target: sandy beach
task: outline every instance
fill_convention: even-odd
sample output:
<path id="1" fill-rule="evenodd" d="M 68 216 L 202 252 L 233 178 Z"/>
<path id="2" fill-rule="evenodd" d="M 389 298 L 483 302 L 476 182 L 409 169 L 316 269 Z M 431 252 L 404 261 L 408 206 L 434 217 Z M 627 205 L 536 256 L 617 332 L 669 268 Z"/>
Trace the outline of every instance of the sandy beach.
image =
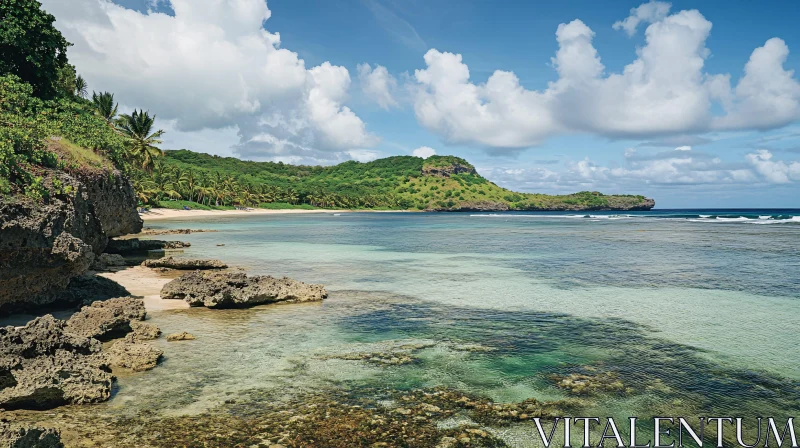
<path id="1" fill-rule="evenodd" d="M 235 210 L 180 210 L 160 208 L 155 208 L 146 213 L 140 213 L 140 217 L 147 222 L 168 219 L 190 219 L 198 217 L 229 216 L 242 216 L 261 215 L 284 214 L 299 214 L 322 213 L 339 213 L 348 212 L 351 210 L 317 210 L 295 209 L 275 210 L 265 209 Z"/>
<path id="2" fill-rule="evenodd" d="M 183 272 L 177 271 L 172 272 L 169 274 L 162 274 L 157 272 L 152 269 L 141 266 L 136 266 L 113 272 L 106 272 L 97 274 L 102 276 L 118 283 L 124 287 L 134 296 L 142 296 L 147 311 L 157 311 L 175 309 L 184 309 L 190 307 L 184 300 L 162 300 L 160 297 L 160 292 L 163 286 L 175 277 L 179 276 Z"/>

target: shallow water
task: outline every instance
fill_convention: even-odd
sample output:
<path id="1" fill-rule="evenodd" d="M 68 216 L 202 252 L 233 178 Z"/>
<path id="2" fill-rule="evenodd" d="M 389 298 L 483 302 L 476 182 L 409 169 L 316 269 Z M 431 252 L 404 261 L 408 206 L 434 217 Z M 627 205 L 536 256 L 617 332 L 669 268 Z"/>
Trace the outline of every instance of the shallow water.
<path id="1" fill-rule="evenodd" d="M 192 242 L 185 256 L 218 258 L 247 268 L 251 274 L 286 275 L 307 282 L 324 283 L 332 296 L 322 304 L 266 306 L 248 310 L 192 310 L 153 312 L 150 318 L 166 332 L 190 331 L 199 340 L 181 343 L 156 342 L 166 352 L 164 364 L 151 372 L 121 377 L 114 399 L 99 409 L 132 414 L 146 410 L 162 415 L 197 414 L 253 390 L 312 390 L 325 387 L 349 389 L 384 387 L 403 389 L 445 386 L 484 396 L 499 402 L 517 402 L 531 397 L 548 401 L 570 397 L 569 391 L 556 386 L 555 375 L 578 373 L 593 375 L 610 372 L 626 386 L 623 393 L 602 393 L 585 397 L 583 414 L 645 417 L 652 415 L 733 415 L 796 416 L 800 407 L 800 362 L 798 358 L 800 299 L 800 222 L 797 211 L 683 211 L 588 215 L 518 213 L 487 214 L 362 213 L 260 216 L 160 222 L 151 227 L 215 229 L 219 232 L 164 237 Z M 414 363 L 394 366 L 340 359 L 346 353 L 392 352 L 409 342 L 426 345 L 413 353 Z M 477 344 L 490 351 L 463 351 L 464 344 Z"/>

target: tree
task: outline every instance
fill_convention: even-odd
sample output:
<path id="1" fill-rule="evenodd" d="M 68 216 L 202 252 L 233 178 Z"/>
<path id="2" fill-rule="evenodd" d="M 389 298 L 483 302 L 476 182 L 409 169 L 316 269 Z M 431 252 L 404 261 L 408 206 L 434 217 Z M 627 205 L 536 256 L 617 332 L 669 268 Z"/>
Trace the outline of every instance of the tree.
<path id="1" fill-rule="evenodd" d="M 67 48 L 71 45 L 53 25 L 55 18 L 43 10 L 38 0 L 2 0 L 0 4 L 0 74 L 15 74 L 33 87 L 35 95 L 41 98 L 50 99 L 61 93 L 72 93 L 72 91 L 60 91 L 59 84 L 65 80 L 65 70 L 70 66 L 67 57 Z"/>
<path id="2" fill-rule="evenodd" d="M 121 115 L 117 125 L 121 133 L 129 138 L 130 151 L 131 155 L 136 161 L 141 168 L 148 172 L 151 172 L 157 158 L 163 155 L 162 151 L 154 145 L 163 143 L 159 139 L 164 132 L 162 129 L 151 133 L 155 119 L 155 114 L 151 117 L 147 111 L 139 110 L 135 110 L 131 115 L 125 114 Z"/>
<path id="3" fill-rule="evenodd" d="M 74 91 L 75 95 L 82 98 L 86 98 L 88 94 L 88 84 L 84 78 L 80 75 L 78 75 L 75 80 L 75 87 Z"/>
<path id="4" fill-rule="evenodd" d="M 92 97 L 92 101 L 97 109 L 98 113 L 110 123 L 113 123 L 117 114 L 118 104 L 114 102 L 114 94 L 107 92 L 103 92 L 99 93 L 93 92 Z"/>

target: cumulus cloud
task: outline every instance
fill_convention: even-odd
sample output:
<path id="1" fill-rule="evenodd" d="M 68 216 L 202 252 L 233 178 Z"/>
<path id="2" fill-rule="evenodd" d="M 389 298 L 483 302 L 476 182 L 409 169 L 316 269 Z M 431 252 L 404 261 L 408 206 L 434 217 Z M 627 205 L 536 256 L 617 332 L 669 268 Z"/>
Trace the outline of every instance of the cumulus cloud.
<path id="1" fill-rule="evenodd" d="M 753 153 L 747 155 L 746 158 L 756 171 L 768 181 L 772 183 L 783 184 L 798 181 L 800 181 L 800 162 L 788 162 L 773 160 L 773 155 L 767 150 L 761 149 Z"/>
<path id="2" fill-rule="evenodd" d="M 481 172 L 501 185 L 529 191 L 555 191 L 570 192 L 589 189 L 593 190 L 640 191 L 645 186 L 658 187 L 681 186 L 710 186 L 728 185 L 751 186 L 757 184 L 787 184 L 800 181 L 800 162 L 776 161 L 768 150 L 759 150 L 745 156 L 744 160 L 736 163 L 724 162 L 713 155 L 691 151 L 666 151 L 653 154 L 640 154 L 634 147 L 625 151 L 625 166 L 603 166 L 595 163 L 588 158 L 582 160 L 566 162 L 562 168 L 511 168 L 505 167 L 483 168 Z"/>
<path id="3" fill-rule="evenodd" d="M 436 151 L 432 148 L 426 146 L 422 146 L 422 147 L 417 148 L 412 151 L 412 156 L 419 157 L 425 159 L 436 154 Z"/>
<path id="4" fill-rule="evenodd" d="M 542 91 L 524 89 L 514 72 L 494 71 L 484 84 L 471 82 L 469 68 L 460 55 L 432 49 L 425 54 L 426 69 L 416 70 L 415 114 L 422 125 L 453 143 L 468 143 L 505 150 L 533 146 L 556 134 L 587 133 L 613 138 L 666 139 L 675 136 L 689 137 L 717 130 L 768 129 L 782 126 L 800 117 L 800 85 L 793 72 L 783 69 L 789 50 L 781 39 L 771 39 L 754 51 L 736 88 L 731 89 L 730 74 L 711 74 L 704 71 L 705 61 L 711 53 L 705 44 L 713 26 L 698 10 L 685 10 L 670 15 L 668 3 L 651 2 L 634 9 L 630 17 L 615 26 L 630 32 L 641 22 L 649 22 L 645 34 L 645 45 L 637 51 L 637 58 L 618 73 L 608 73 L 592 41 L 595 34 L 581 19 L 559 25 L 555 33 L 559 47 L 551 62 L 559 77 Z M 723 115 L 712 113 L 716 104 L 726 111 Z"/>
<path id="5" fill-rule="evenodd" d="M 382 108 L 387 110 L 398 105 L 393 94 L 397 87 L 397 81 L 388 71 L 385 67 L 378 65 L 373 69 L 370 64 L 359 64 L 357 67 L 362 90 L 368 98 L 374 101 Z"/>
<path id="6" fill-rule="evenodd" d="M 671 7 L 670 3 L 651 0 L 653 1 L 648 2 L 630 10 L 630 15 L 625 19 L 614 23 L 612 27 L 616 30 L 622 29 L 630 36 L 634 35 L 639 24 L 643 22 L 650 23 L 661 20 L 668 14 Z"/>
<path id="7" fill-rule="evenodd" d="M 162 119 L 170 120 L 176 130 L 184 132 L 238 127 L 239 143 L 235 149 L 242 155 L 259 158 L 298 156 L 337 159 L 351 150 L 370 147 L 377 142 L 360 118 L 345 105 L 351 80 L 347 69 L 327 63 L 309 69 L 296 53 L 281 47 L 280 35 L 263 29 L 271 14 L 264 0 L 169 0 L 174 15 L 153 12 L 141 13 L 104 0 L 43 0 L 44 8 L 56 16 L 56 25 L 75 46 L 70 49 L 70 59 L 95 88 L 113 91 L 124 105 L 148 108 Z"/>

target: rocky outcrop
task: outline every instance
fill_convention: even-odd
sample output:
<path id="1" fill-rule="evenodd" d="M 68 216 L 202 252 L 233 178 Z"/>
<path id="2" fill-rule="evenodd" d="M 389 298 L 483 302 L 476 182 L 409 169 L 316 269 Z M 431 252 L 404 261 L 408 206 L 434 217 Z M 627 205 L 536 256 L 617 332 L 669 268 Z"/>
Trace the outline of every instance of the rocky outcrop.
<path id="1" fill-rule="evenodd" d="M 82 181 L 77 177 L 59 171 L 45 170 L 42 174 L 44 184 L 53 194 L 41 203 L 22 197 L 0 197 L 0 314 L 56 303 L 60 300 L 58 293 L 66 288 L 72 278 L 81 275 L 89 269 L 96 256 L 103 252 L 109 237 L 128 232 L 139 232 L 143 223 L 135 212 L 136 201 L 129 183 L 116 172 L 82 176 Z"/>
<path id="2" fill-rule="evenodd" d="M 104 253 L 96 257 L 91 269 L 98 271 L 105 271 L 109 270 L 113 268 L 120 268 L 126 266 L 126 261 L 121 255 L 117 254 L 112 254 Z"/>
<path id="3" fill-rule="evenodd" d="M 142 300 L 131 297 L 121 297 L 103 301 L 95 302 L 89 306 L 83 307 L 79 312 L 74 314 L 66 323 L 66 331 L 80 336 L 94 338 L 102 341 L 124 336 L 132 330 L 131 321 L 141 321 L 145 319 L 146 311 Z"/>
<path id="4" fill-rule="evenodd" d="M 228 267 L 224 262 L 214 259 L 203 259 L 181 258 L 169 256 L 162 258 L 145 260 L 141 265 L 150 268 L 164 268 L 180 270 L 197 270 L 220 269 L 224 269 Z"/>
<path id="5" fill-rule="evenodd" d="M 216 232 L 216 230 L 196 229 L 155 229 L 146 227 L 142 229 L 140 233 L 137 234 L 137 236 L 145 236 L 168 235 L 177 235 L 197 233 Z"/>
<path id="6" fill-rule="evenodd" d="M 114 239 L 109 241 L 105 252 L 124 255 L 129 254 L 139 254 L 144 253 L 150 250 L 177 249 L 185 248 L 191 246 L 189 242 L 154 240 L 141 240 L 134 237 L 129 239 Z"/>
<path id="7" fill-rule="evenodd" d="M 477 172 L 473 166 L 465 161 L 461 160 L 455 160 L 451 163 L 442 165 L 424 165 L 422 169 L 423 176 L 444 177 L 446 178 L 456 174 L 468 174 L 477 175 Z"/>
<path id="8" fill-rule="evenodd" d="M 111 367 L 119 367 L 131 370 L 137 372 L 150 370 L 156 367 L 158 362 L 163 355 L 163 351 L 145 343 L 132 342 L 127 339 L 115 342 L 108 350 Z"/>
<path id="9" fill-rule="evenodd" d="M 23 328 L 8 327 L 0 328 L 0 409 L 47 409 L 67 404 L 79 404 L 105 401 L 110 397 L 113 378 L 111 374 L 106 355 L 101 350 L 101 344 L 97 340 L 70 333 L 66 330 L 66 323 L 48 315 L 31 321 Z"/>
<path id="10" fill-rule="evenodd" d="M 4 423 L 0 422 L 0 447 L 21 448 L 64 448 L 59 431 L 54 429 L 37 427 L 29 427 Z"/>
<path id="11" fill-rule="evenodd" d="M 184 300 L 191 306 L 205 306 L 211 308 L 222 308 L 243 307 L 280 302 L 295 302 L 320 301 L 327 297 L 327 292 L 323 285 L 307 284 L 285 277 L 277 278 L 269 276 L 255 276 L 249 277 L 241 272 L 229 273 L 195 271 L 184 274 L 168 283 L 162 288 L 161 295 L 162 299 L 175 299 Z"/>
<path id="12" fill-rule="evenodd" d="M 135 320 L 130 321 L 130 327 L 133 331 L 125 336 L 129 342 L 136 342 L 157 339 L 161 334 L 161 330 L 155 325 Z"/>
<path id="13" fill-rule="evenodd" d="M 184 332 L 179 333 L 171 334 L 167 336 L 167 341 L 169 342 L 184 341 L 194 340 L 197 338 L 192 334 L 184 331 Z"/>

